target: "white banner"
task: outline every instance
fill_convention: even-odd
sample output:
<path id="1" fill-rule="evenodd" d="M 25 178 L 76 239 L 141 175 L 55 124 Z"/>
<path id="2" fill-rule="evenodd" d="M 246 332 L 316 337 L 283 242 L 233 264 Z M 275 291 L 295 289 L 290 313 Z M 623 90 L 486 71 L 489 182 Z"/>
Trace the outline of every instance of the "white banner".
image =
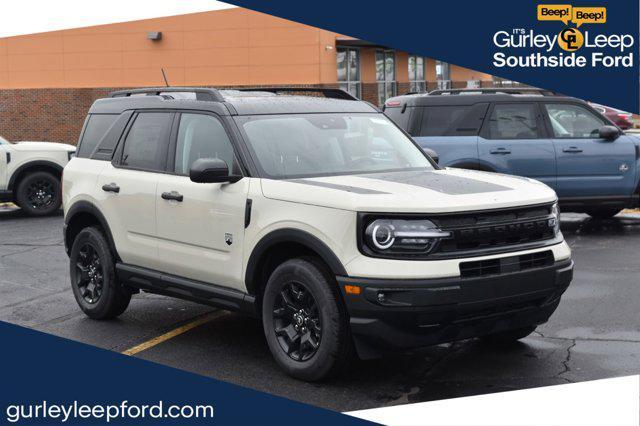
<path id="1" fill-rule="evenodd" d="M 420 425 L 517 426 L 521 425 L 588 426 L 616 426 L 621 425 L 638 426 L 640 422 L 640 376 L 632 376 L 506 392 L 374 409 L 345 413 L 350 415 L 386 425 Z"/>

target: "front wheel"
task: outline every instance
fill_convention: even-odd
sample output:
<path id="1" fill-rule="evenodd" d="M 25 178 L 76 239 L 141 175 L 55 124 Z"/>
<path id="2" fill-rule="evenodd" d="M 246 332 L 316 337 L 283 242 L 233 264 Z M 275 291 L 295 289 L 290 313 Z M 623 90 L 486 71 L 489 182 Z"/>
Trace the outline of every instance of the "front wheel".
<path id="1" fill-rule="evenodd" d="M 22 178 L 17 186 L 15 198 L 18 205 L 28 216 L 43 216 L 51 214 L 59 209 L 62 201 L 60 180 L 55 176 L 47 172 L 42 171 L 28 174 L 26 177 Z"/>
<path id="2" fill-rule="evenodd" d="M 331 276 L 322 265 L 312 259 L 303 258 L 288 260 L 277 267 L 270 277 L 266 286 L 262 306 L 263 326 L 268 345 L 276 361 L 283 370 L 295 378 L 310 381 L 317 381 L 328 377 L 338 372 L 350 358 L 351 343 L 347 315 L 341 301 L 337 287 Z"/>
<path id="3" fill-rule="evenodd" d="M 131 292 L 121 286 L 116 277 L 114 259 L 104 235 L 98 228 L 88 227 L 79 232 L 73 243 L 70 258 L 70 276 L 73 293 L 79 306 L 88 317 L 95 319 L 108 319 L 117 317 L 125 311 L 129 304 L 131 297 Z"/>

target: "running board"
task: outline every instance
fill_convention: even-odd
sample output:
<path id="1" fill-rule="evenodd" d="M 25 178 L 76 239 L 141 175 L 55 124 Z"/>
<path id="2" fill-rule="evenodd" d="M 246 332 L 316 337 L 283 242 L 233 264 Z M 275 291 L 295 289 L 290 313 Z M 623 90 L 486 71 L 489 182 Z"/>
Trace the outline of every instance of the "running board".
<path id="1" fill-rule="evenodd" d="M 117 262 L 116 267 L 117 276 L 123 284 L 149 292 L 164 295 L 217 307 L 223 309 L 243 312 L 253 315 L 257 315 L 255 297 L 240 291 L 212 284 L 180 277 L 149 269 Z"/>

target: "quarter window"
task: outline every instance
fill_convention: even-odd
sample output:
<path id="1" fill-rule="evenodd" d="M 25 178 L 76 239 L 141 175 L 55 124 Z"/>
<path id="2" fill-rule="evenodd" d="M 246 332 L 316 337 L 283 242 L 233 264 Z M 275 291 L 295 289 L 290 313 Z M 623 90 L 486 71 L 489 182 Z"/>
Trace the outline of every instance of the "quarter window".
<path id="1" fill-rule="evenodd" d="M 153 171 L 163 171 L 165 163 L 168 139 L 167 137 L 172 115 L 171 113 L 150 113 L 139 113 L 135 121 L 131 127 L 124 143 L 123 153 L 121 162 L 122 166 L 138 169 Z"/>
<path id="2" fill-rule="evenodd" d="M 174 172 L 183 175 L 188 175 L 193 162 L 202 158 L 216 158 L 224 161 L 231 171 L 236 165 L 232 144 L 223 126 L 219 120 L 213 116 L 202 114 L 194 114 L 184 113 L 181 116 L 177 139 Z"/>
<path id="3" fill-rule="evenodd" d="M 104 137 L 108 130 L 118 117 L 118 115 L 112 114 L 91 114 L 88 118 L 82 138 L 78 149 L 77 156 L 83 158 L 89 158 L 103 137 Z"/>
<path id="4" fill-rule="evenodd" d="M 387 99 L 396 95 L 396 80 L 395 57 L 395 51 L 388 51 L 378 50 L 376 53 L 376 79 L 378 83 L 378 102 L 381 107 Z"/>
<path id="5" fill-rule="evenodd" d="M 361 98 L 360 62 L 359 50 L 350 48 L 341 48 L 337 50 L 337 64 L 338 82 L 341 89 L 346 91 L 358 98 Z"/>
<path id="6" fill-rule="evenodd" d="M 408 59 L 408 71 L 410 87 L 410 92 L 426 92 L 425 67 L 425 61 L 423 57 L 411 55 Z"/>
<path id="7" fill-rule="evenodd" d="M 544 104 L 549 118 L 554 136 L 556 138 L 598 138 L 600 127 L 604 125 L 604 121 L 582 106 L 570 104 Z"/>
<path id="8" fill-rule="evenodd" d="M 489 119 L 488 136 L 491 139 L 535 139 L 540 137 L 540 128 L 537 117 L 537 106 L 534 104 L 520 103 L 518 104 L 496 104 Z"/>

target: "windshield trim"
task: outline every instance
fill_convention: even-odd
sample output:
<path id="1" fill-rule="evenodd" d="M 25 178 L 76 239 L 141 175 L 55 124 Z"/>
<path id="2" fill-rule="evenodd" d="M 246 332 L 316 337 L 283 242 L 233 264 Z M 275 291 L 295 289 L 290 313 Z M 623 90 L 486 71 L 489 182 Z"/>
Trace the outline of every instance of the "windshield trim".
<path id="1" fill-rule="evenodd" d="M 276 114 L 253 114 L 239 115 L 232 118 L 240 134 L 254 164 L 260 178 L 274 180 L 309 179 L 324 177 L 341 176 L 359 175 L 379 173 L 387 173 L 407 171 L 422 171 L 440 170 L 442 169 L 407 132 L 381 112 L 306 112 L 293 114 L 286 113 Z M 402 168 L 371 170 L 363 170 L 344 172 L 322 173 L 297 175 L 277 176 L 272 176 L 265 171 L 257 158 L 253 147 L 244 129 L 243 124 L 254 117 L 258 118 L 273 117 L 284 117 L 294 115 L 337 115 L 335 114 L 352 115 L 372 115 L 379 116 L 387 121 L 402 133 L 409 142 L 413 144 L 427 161 L 431 165 L 432 169 L 421 167 Z"/>

